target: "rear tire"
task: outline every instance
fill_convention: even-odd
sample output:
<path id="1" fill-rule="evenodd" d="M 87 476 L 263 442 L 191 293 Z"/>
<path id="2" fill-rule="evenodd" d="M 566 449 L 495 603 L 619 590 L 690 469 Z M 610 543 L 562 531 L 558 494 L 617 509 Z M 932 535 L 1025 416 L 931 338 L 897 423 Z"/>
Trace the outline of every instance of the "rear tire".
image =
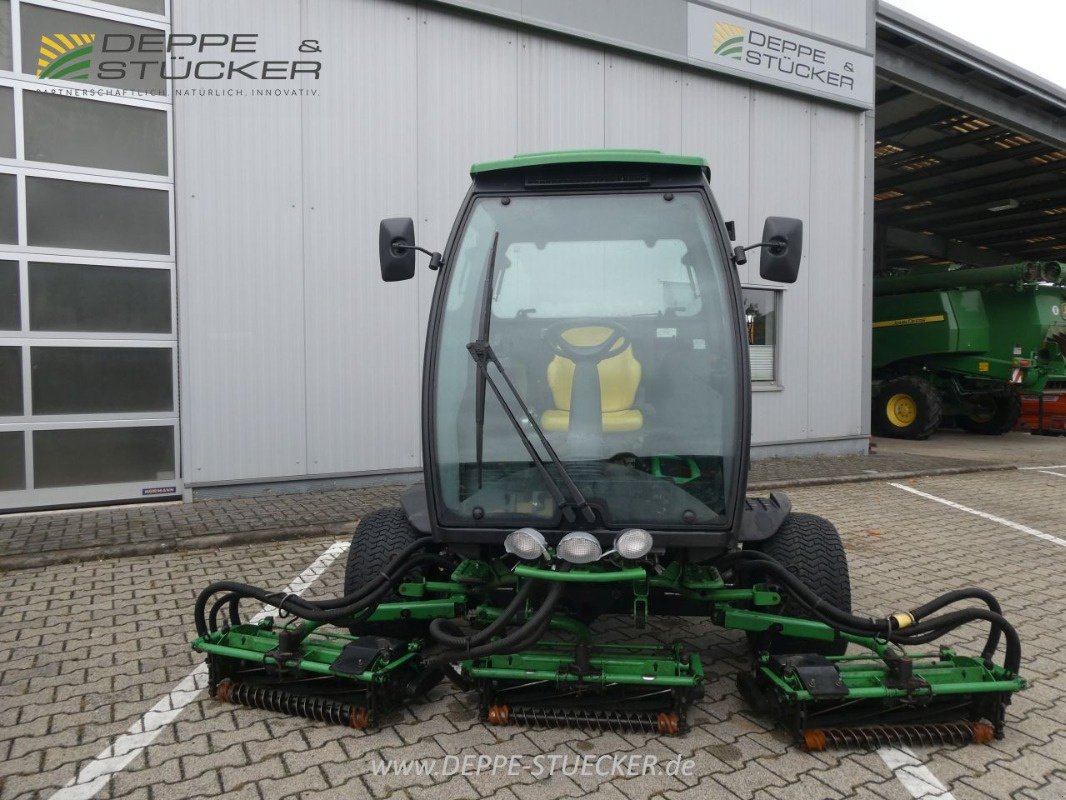
<path id="1" fill-rule="evenodd" d="M 372 512 L 361 519 L 353 535 L 345 569 L 344 594 L 348 595 L 358 590 L 380 576 L 395 557 L 419 537 L 401 508 L 389 508 Z M 395 622 L 365 623 L 350 628 L 351 633 L 407 638 L 423 635 L 428 627 L 427 622 L 408 620 Z M 394 591 L 390 591 L 383 597 L 382 602 L 397 602 L 404 599 Z M 411 577 L 419 576 L 421 571 L 416 571 Z"/>
<path id="2" fill-rule="evenodd" d="M 943 402 L 938 392 L 928 380 L 913 376 L 905 376 L 886 381 L 882 384 L 873 401 L 872 416 L 872 425 L 876 433 L 891 438 L 922 440 L 929 438 L 940 426 L 943 418 Z"/>
<path id="3" fill-rule="evenodd" d="M 958 420 L 959 425 L 965 430 L 972 433 L 987 435 L 1002 435 L 1014 429 L 1021 414 L 1021 399 L 1013 392 L 1007 395 L 993 396 L 987 398 L 987 412 L 974 415 L 959 415 Z"/>
<path id="4" fill-rule="evenodd" d="M 829 521 L 811 514 L 791 513 L 774 536 L 766 540 L 745 545 L 745 549 L 756 550 L 774 558 L 824 600 L 841 610 L 851 613 L 851 591 L 847 558 L 838 532 Z M 767 651 L 773 654 L 802 653 L 815 653 L 823 655 L 843 655 L 847 647 L 846 640 L 822 641 L 789 637 L 776 633 L 749 633 L 749 643 L 753 652 Z M 771 613 L 806 619 L 814 618 L 800 603 L 786 595 L 784 602 Z M 765 579 L 759 574 L 757 564 L 746 567 L 748 585 L 761 582 Z M 766 582 L 774 582 L 771 576 Z"/>

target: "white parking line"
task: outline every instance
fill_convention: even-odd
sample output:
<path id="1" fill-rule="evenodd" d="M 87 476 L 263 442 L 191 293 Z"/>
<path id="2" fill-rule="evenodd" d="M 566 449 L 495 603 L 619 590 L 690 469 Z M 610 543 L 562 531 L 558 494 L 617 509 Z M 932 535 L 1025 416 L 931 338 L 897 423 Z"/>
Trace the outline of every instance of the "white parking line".
<path id="1" fill-rule="evenodd" d="M 1054 471 L 1049 470 L 1045 470 L 1036 470 L 1042 474 L 1054 475 L 1055 476 L 1062 477 L 1066 478 L 1066 473 L 1062 473 Z"/>
<path id="2" fill-rule="evenodd" d="M 168 725 L 174 721 L 188 705 L 196 700 L 207 685 L 207 664 L 201 664 L 180 682 L 139 720 L 94 759 L 83 767 L 75 778 L 51 796 L 51 800 L 89 800 L 107 786 L 113 775 L 122 770 L 148 747 Z M 287 587 L 286 594 L 300 595 L 324 573 L 340 554 L 348 550 L 351 545 L 347 542 L 335 542 Z M 266 607 L 251 620 L 256 623 L 270 612 L 270 607 Z"/>
<path id="3" fill-rule="evenodd" d="M 1045 470 L 1062 469 L 1066 468 L 1066 463 L 1061 465 L 1038 466 L 1034 467 L 1019 467 L 1018 470 L 1037 470 L 1035 471 Z"/>
<path id="4" fill-rule="evenodd" d="M 909 747 L 891 748 L 885 747 L 878 750 L 880 756 L 911 796 L 918 800 L 955 800 L 954 796 L 918 758 Z"/>
<path id="5" fill-rule="evenodd" d="M 1066 540 L 1019 523 L 962 505 L 946 499 L 897 483 L 890 483 L 891 486 L 942 504 L 955 509 L 969 513 L 984 519 L 998 523 L 1016 530 L 1036 537 L 1060 546 L 1066 547 Z"/>

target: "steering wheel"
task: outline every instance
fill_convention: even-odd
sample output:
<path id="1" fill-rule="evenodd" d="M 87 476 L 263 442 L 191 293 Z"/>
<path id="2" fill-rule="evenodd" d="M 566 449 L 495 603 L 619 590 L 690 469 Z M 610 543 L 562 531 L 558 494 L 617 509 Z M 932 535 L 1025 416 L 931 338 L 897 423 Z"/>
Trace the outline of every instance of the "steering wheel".
<path id="1" fill-rule="evenodd" d="M 544 339 L 555 354 L 570 360 L 576 364 L 587 364 L 594 365 L 624 351 L 629 345 L 629 337 L 624 327 L 616 322 L 610 320 L 593 319 L 559 321 L 544 329 Z M 609 333 L 602 342 L 592 345 L 576 345 L 568 341 L 564 334 L 581 327 L 596 327 L 608 329 Z"/>

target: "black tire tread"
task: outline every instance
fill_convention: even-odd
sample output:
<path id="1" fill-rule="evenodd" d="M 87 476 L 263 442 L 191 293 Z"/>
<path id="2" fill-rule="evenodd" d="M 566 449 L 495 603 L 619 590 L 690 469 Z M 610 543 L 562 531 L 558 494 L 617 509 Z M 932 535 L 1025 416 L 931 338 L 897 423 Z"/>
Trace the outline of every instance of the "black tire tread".
<path id="1" fill-rule="evenodd" d="M 382 573 L 392 560 L 419 535 L 410 524 L 402 508 L 397 507 L 377 510 L 366 515 L 361 519 L 353 535 L 346 563 L 344 581 L 344 595 L 351 594 L 364 586 Z M 353 633 L 402 636 L 419 632 L 421 625 L 413 623 L 366 623 L 352 629 Z M 402 599 L 396 592 L 389 592 L 381 602 L 395 602 Z"/>
<path id="2" fill-rule="evenodd" d="M 985 421 L 976 420 L 966 415 L 958 415 L 958 425 L 968 432 L 985 435 L 1003 435 L 1013 430 L 1022 412 L 1021 398 L 1014 392 L 1004 396 L 995 397 L 996 411 L 992 419 Z"/>
<path id="3" fill-rule="evenodd" d="M 792 513 L 772 538 L 754 544 L 753 548 L 779 561 L 820 597 L 844 611 L 851 612 L 851 590 L 847 559 L 839 533 L 829 521 L 812 514 Z M 842 655 L 848 646 L 845 641 L 823 642 L 791 638 L 775 634 L 770 636 L 754 637 L 753 645 L 759 649 L 766 649 L 773 653 L 812 652 L 824 655 Z M 810 618 L 810 614 L 794 599 L 786 597 L 784 604 L 774 612 L 787 616 Z"/>

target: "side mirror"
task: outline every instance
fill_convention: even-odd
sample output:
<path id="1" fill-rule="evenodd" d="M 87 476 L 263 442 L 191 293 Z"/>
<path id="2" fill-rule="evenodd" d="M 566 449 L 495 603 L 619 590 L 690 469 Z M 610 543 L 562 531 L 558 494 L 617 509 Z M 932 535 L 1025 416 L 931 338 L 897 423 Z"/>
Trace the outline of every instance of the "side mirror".
<path id="1" fill-rule="evenodd" d="M 381 221 L 379 229 L 379 255 L 382 280 L 386 282 L 406 281 L 414 276 L 416 258 L 414 224 L 412 218 L 388 218 Z"/>
<path id="2" fill-rule="evenodd" d="M 783 217 L 768 217 L 765 222 L 762 238 L 763 245 L 761 252 L 760 275 L 763 279 L 780 283 L 794 283 L 797 279 L 802 255 L 803 235 L 803 223 L 799 219 Z"/>

